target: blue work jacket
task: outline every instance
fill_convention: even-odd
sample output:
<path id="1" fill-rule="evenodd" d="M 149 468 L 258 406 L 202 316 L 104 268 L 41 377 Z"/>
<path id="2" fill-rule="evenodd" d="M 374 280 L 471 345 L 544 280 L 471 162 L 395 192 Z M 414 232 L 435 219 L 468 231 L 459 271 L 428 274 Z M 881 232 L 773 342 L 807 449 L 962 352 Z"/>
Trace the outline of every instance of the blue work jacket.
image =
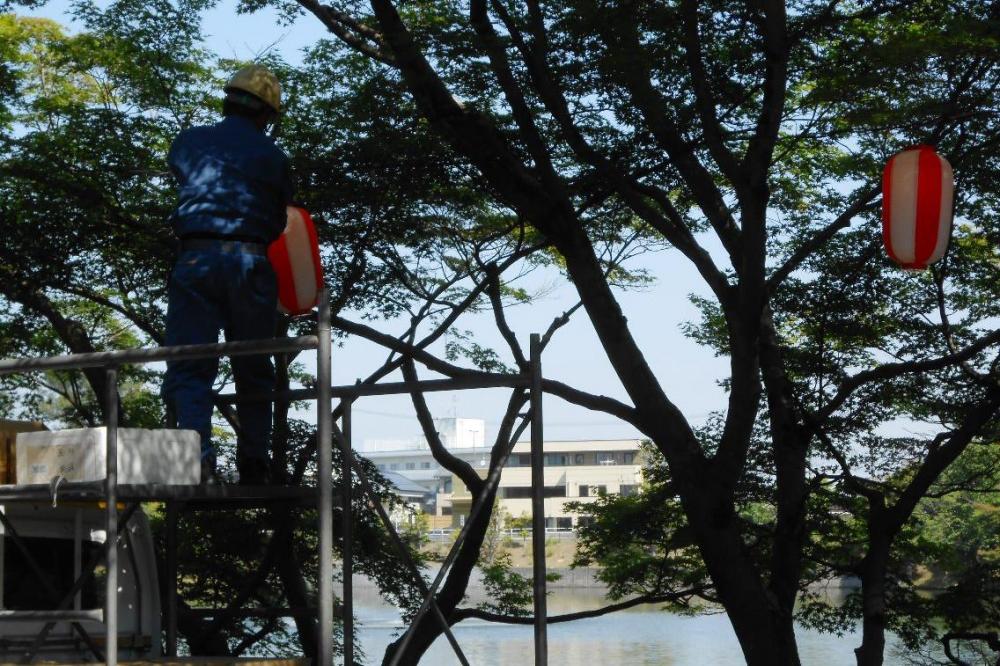
<path id="1" fill-rule="evenodd" d="M 213 126 L 194 127 L 183 131 L 175 138 L 168 155 L 168 164 L 178 183 L 179 203 L 171 219 L 177 237 L 204 235 L 224 236 L 270 243 L 281 234 L 286 224 L 286 205 L 291 202 L 293 194 L 288 157 L 249 120 L 239 116 L 229 116 Z"/>

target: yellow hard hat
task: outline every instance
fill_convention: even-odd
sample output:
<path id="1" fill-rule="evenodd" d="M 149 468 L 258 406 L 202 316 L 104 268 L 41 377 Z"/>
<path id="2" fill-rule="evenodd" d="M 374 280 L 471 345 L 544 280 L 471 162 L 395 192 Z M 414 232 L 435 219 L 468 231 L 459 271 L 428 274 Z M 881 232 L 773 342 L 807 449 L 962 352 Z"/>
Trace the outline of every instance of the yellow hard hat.
<path id="1" fill-rule="evenodd" d="M 260 65 L 249 65 L 242 68 L 233 75 L 224 88 L 227 93 L 234 91 L 240 91 L 251 94 L 276 112 L 280 112 L 280 84 L 276 76 L 268 69 Z"/>

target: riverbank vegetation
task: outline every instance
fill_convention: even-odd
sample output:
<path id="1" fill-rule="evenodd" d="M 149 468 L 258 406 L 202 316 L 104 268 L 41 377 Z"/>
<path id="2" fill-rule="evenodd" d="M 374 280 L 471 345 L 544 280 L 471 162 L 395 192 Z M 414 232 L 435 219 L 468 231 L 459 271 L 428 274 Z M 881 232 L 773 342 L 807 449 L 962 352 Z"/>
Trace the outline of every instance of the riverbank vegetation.
<path id="1" fill-rule="evenodd" d="M 1000 444 L 985 441 L 966 450 L 917 504 L 908 523 L 890 550 L 886 575 L 886 623 L 912 663 L 937 663 L 943 656 L 940 639 L 945 634 L 991 631 L 1000 621 L 1000 510 Z M 607 585 L 609 598 L 616 601 L 639 597 L 668 597 L 677 612 L 705 612 L 717 603 L 714 590 L 705 586 L 708 576 L 689 537 L 689 529 L 672 490 L 668 468 L 655 450 L 647 446 L 642 492 L 632 497 L 604 496 L 595 505 L 577 505 L 594 519 L 580 530 L 575 566 L 599 566 L 598 579 Z M 830 483 L 817 496 L 811 511 L 806 557 L 810 565 L 802 579 L 795 619 L 805 626 L 845 635 L 855 630 L 864 617 L 862 565 L 867 555 L 867 507 L 846 490 Z M 739 513 L 749 523 L 764 527 L 773 520 L 774 508 L 748 492 Z M 913 469 L 885 481 L 883 487 L 905 487 Z M 843 603 L 830 604 L 829 587 L 847 589 Z M 758 541 L 753 547 L 766 549 L 766 542 Z M 981 657 L 991 663 L 988 649 Z"/>

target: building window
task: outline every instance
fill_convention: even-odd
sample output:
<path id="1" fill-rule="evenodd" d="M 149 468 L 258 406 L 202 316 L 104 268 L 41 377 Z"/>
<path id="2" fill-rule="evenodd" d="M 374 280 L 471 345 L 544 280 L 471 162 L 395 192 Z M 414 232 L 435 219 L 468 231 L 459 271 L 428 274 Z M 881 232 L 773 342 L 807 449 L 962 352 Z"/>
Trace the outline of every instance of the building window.
<path id="1" fill-rule="evenodd" d="M 589 485 L 585 484 L 580 484 L 578 487 L 578 497 L 590 497 L 589 490 Z"/>
<path id="2" fill-rule="evenodd" d="M 556 527 L 560 529 L 572 529 L 572 517 L 556 517 Z"/>
<path id="3" fill-rule="evenodd" d="M 579 465 L 583 465 L 585 461 L 585 454 L 581 453 L 574 454 L 574 464 Z"/>
<path id="4" fill-rule="evenodd" d="M 515 486 L 501 488 L 501 497 L 505 499 L 524 499 L 531 498 L 531 486 L 525 486 L 523 487 Z M 560 485 L 558 486 L 545 486 L 543 493 L 543 497 L 567 497 L 566 485 Z"/>
<path id="5" fill-rule="evenodd" d="M 633 496 L 638 494 L 638 489 L 637 485 L 633 484 L 622 484 L 620 487 L 620 495 L 624 497 Z"/>
<path id="6" fill-rule="evenodd" d="M 386 471 L 386 465 L 382 464 L 378 464 L 376 468 L 380 471 Z"/>
<path id="7" fill-rule="evenodd" d="M 399 469 L 399 467 L 398 463 L 391 463 L 389 467 L 390 471 L 395 471 Z"/>
<path id="8" fill-rule="evenodd" d="M 446 479 L 443 485 L 443 493 L 449 493 L 453 492 L 452 480 L 450 479 Z"/>
<path id="9" fill-rule="evenodd" d="M 564 466 L 568 464 L 568 456 L 561 454 L 549 454 L 544 456 L 544 461 L 546 465 L 555 466 Z"/>
<path id="10" fill-rule="evenodd" d="M 577 527 L 585 527 L 590 525 L 594 523 L 594 519 L 593 516 L 579 516 L 577 519 Z"/>
<path id="11" fill-rule="evenodd" d="M 616 464 L 615 458 L 613 453 L 602 453 L 598 455 L 598 463 L 601 465 L 612 465 Z"/>
<path id="12" fill-rule="evenodd" d="M 623 454 L 623 460 L 624 464 L 634 464 L 634 452 L 627 452 Z"/>
<path id="13" fill-rule="evenodd" d="M 431 467 L 431 463 L 429 462 L 422 462 L 421 465 L 421 469 L 430 469 Z"/>
<path id="14" fill-rule="evenodd" d="M 518 454 L 517 457 L 519 466 L 531 466 L 531 458 L 530 454 Z"/>
<path id="15" fill-rule="evenodd" d="M 405 469 L 408 470 L 414 470 L 415 468 L 415 463 L 411 462 L 405 464 Z"/>
<path id="16" fill-rule="evenodd" d="M 451 506 L 442 506 L 441 509 L 441 515 L 445 516 L 449 516 L 452 515 L 453 511 L 453 507 Z"/>
<path id="17" fill-rule="evenodd" d="M 605 485 L 598 485 L 597 488 L 597 492 L 598 496 L 602 496 L 607 494 L 607 486 Z"/>

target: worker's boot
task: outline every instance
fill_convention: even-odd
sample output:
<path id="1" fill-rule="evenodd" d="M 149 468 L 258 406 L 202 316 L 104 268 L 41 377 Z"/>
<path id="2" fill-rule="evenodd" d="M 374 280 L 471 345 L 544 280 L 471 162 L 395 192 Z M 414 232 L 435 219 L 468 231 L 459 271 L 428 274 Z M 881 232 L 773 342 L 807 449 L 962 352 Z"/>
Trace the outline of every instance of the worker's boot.
<path id="1" fill-rule="evenodd" d="M 200 485 L 221 485 L 222 482 L 217 473 L 215 466 L 215 461 L 210 459 L 203 459 L 201 463 L 201 468 Z"/>
<path id="2" fill-rule="evenodd" d="M 269 459 L 264 458 L 242 458 L 237 464 L 239 475 L 239 485 L 246 486 L 262 486 L 271 484 Z"/>

